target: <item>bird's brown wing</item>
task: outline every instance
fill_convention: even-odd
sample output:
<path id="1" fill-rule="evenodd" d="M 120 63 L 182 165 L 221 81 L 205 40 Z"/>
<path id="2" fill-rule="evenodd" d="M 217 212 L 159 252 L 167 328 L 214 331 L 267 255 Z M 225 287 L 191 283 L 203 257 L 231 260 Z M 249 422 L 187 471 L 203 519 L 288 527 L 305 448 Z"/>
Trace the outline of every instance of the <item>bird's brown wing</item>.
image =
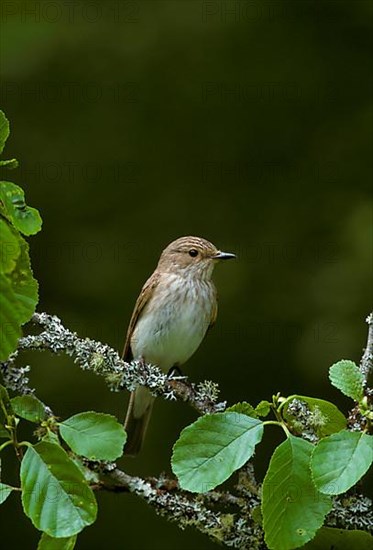
<path id="1" fill-rule="evenodd" d="M 126 335 L 126 339 L 122 355 L 122 357 L 125 361 L 129 361 L 133 358 L 130 345 L 130 341 L 135 327 L 141 313 L 153 294 L 154 290 L 158 283 L 159 279 L 159 272 L 154 272 L 144 285 L 139 295 L 135 305 Z"/>
<path id="2" fill-rule="evenodd" d="M 218 306 L 217 293 L 215 288 L 214 293 L 214 303 L 211 315 L 211 318 L 210 323 L 208 329 L 209 330 L 213 327 L 216 321 L 218 310 Z"/>

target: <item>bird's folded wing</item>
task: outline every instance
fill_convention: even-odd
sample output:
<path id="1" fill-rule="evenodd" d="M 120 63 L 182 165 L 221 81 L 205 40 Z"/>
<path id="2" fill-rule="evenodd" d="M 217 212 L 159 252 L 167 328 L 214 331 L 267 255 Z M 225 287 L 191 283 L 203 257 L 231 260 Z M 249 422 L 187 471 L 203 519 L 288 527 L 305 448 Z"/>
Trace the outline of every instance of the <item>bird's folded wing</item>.
<path id="1" fill-rule="evenodd" d="M 136 302 L 129 325 L 127 332 L 126 339 L 122 355 L 122 357 L 125 361 L 129 361 L 133 359 L 130 343 L 133 332 L 137 322 L 144 308 L 151 298 L 158 283 L 159 279 L 159 272 L 155 271 L 152 275 L 146 282 L 143 287 Z"/>

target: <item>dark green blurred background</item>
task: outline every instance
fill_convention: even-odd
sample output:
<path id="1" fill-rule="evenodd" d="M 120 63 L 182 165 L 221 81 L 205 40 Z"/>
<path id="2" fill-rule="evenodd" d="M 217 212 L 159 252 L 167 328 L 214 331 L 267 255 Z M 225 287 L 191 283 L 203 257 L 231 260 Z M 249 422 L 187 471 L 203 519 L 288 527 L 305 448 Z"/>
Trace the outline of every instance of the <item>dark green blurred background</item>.
<path id="1" fill-rule="evenodd" d="M 1 106 L 10 120 L 12 133 L 6 148 L 6 158 L 17 156 L 22 167 L 5 176 L 24 187 L 28 203 L 40 209 L 44 222 L 42 233 L 30 240 L 35 274 L 40 283 L 40 309 L 60 316 L 67 326 L 120 349 L 137 294 L 167 242 L 186 234 L 205 236 L 224 250 L 237 252 L 239 259 L 215 270 L 221 305 L 217 324 L 185 369 L 193 380 L 213 379 L 220 384 L 222 397 L 231 403 L 245 399 L 254 404 L 278 391 L 330 398 L 347 412 L 349 403 L 328 385 L 327 368 L 341 357 L 358 361 L 367 336 L 364 318 L 371 308 L 372 259 L 371 132 L 372 91 L 369 76 L 371 1 L 282 2 L 177 0 L 102 2 L 3 2 L 1 8 Z M 215 548 L 206 538 L 191 531 L 181 532 L 131 495 L 99 494 L 99 521 L 79 536 L 78 549 L 166 549 Z M 79 371 L 68 359 L 35 354 L 24 358 L 33 365 L 31 380 L 41 398 L 63 417 L 89 409 L 110 412 L 123 419 L 127 396 L 110 393 L 99 378 Z M 156 408 L 144 451 L 138 459 L 120 463 L 132 473 L 148 475 L 170 470 L 171 447 L 183 426 L 195 419 L 195 413 L 183 404 L 160 402 Z M 26 518 L 19 519 L 20 504 L 14 494 L 1 508 L 1 525 L 18 524 L 3 546 L 35 548 L 38 535 Z M 258 473 L 262 476 L 271 450 L 281 435 L 273 428 L 258 456 Z"/>

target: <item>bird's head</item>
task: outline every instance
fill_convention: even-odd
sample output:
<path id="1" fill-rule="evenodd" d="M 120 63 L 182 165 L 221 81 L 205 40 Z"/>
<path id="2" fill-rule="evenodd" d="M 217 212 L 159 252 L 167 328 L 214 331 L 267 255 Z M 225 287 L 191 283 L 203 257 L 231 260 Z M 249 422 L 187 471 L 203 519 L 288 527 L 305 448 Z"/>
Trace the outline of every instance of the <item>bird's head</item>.
<path id="1" fill-rule="evenodd" d="M 186 276 L 195 276 L 204 279 L 210 279 L 215 265 L 218 261 L 236 258 L 235 254 L 223 252 L 219 250 L 210 242 L 205 239 L 198 237 L 188 236 L 182 237 L 170 243 L 164 250 L 161 255 L 158 265 L 158 269 L 174 273 L 179 273 Z"/>

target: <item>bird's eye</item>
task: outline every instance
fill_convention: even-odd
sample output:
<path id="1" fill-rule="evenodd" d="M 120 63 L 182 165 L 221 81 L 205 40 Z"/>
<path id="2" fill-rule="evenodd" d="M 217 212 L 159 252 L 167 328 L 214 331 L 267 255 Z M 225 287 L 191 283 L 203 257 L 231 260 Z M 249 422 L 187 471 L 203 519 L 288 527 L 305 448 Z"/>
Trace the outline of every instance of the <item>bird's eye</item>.
<path id="1" fill-rule="evenodd" d="M 198 251 L 196 249 L 193 249 L 189 250 L 189 255 L 192 257 L 196 257 L 198 255 Z"/>

